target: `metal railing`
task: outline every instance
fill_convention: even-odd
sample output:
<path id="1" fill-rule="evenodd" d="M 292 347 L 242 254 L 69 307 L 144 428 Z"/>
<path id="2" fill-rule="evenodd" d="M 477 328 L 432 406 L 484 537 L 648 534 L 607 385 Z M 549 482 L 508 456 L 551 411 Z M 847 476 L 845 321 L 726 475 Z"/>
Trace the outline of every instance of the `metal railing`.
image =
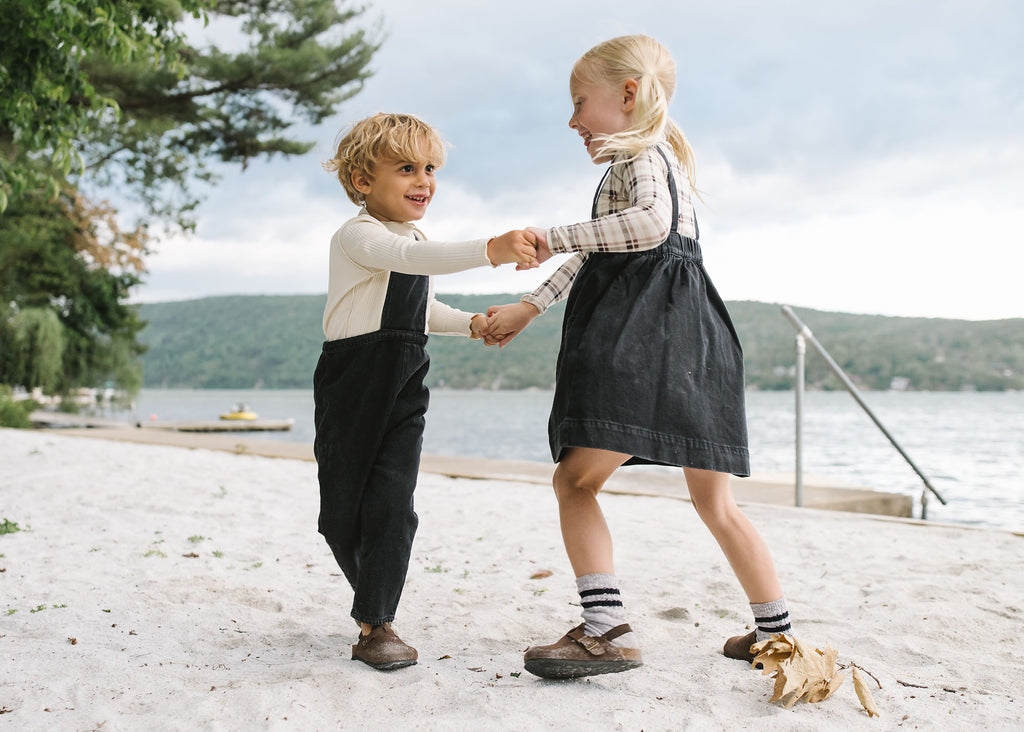
<path id="1" fill-rule="evenodd" d="M 803 506 L 803 487 L 802 464 L 803 455 L 802 436 L 802 414 L 805 373 L 804 362 L 808 341 L 823 358 L 832 371 L 840 380 L 846 389 L 921 479 L 925 487 L 921 495 L 921 519 L 927 519 L 927 503 L 929 490 L 944 506 L 948 502 L 939 493 L 861 397 L 856 387 L 842 369 L 813 335 L 811 331 L 796 315 L 787 304 L 781 310 L 797 331 L 796 342 L 795 423 L 795 505 Z"/>

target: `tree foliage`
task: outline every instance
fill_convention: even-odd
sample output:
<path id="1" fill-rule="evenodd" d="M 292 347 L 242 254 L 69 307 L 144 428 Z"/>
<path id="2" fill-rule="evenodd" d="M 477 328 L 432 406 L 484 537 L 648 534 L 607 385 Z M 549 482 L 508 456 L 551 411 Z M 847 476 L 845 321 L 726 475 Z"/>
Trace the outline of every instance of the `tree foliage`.
<path id="1" fill-rule="evenodd" d="M 123 387 L 138 386 L 140 346 L 134 338 L 142 327 L 136 308 L 126 304 L 130 288 L 141 283 L 151 221 L 191 229 L 202 181 L 213 181 L 221 164 L 245 165 L 261 156 L 302 154 L 312 147 L 301 139 L 300 125 L 319 123 L 362 87 L 379 44 L 375 33 L 351 25 L 364 11 L 341 0 L 4 0 L 0 5 L 0 348 L 21 348 L 28 342 L 12 324 L 25 309 L 49 308 L 63 326 L 62 389 L 114 379 Z M 139 204 L 145 222 L 123 230 L 113 205 L 86 191 L 116 190 L 121 201 Z M 0 359 L 0 381 L 22 385 L 35 380 L 14 357 Z"/>
<path id="2" fill-rule="evenodd" d="M 207 0 L 146 0 L 134 3 L 111 0 L 6 0 L 0 7 L 0 212 L 5 208 L 11 195 L 19 195 L 45 180 L 52 195 L 60 178 L 43 176 L 31 161 L 41 155 L 53 168 L 53 174 L 65 176 L 83 167 L 83 160 L 75 142 L 93 128 L 105 110 L 116 109 L 114 99 L 97 92 L 86 68 L 90 58 L 103 58 L 114 64 L 143 60 L 155 65 L 173 65 L 184 37 L 176 24 L 186 11 L 198 17 Z"/>
<path id="3" fill-rule="evenodd" d="M 108 206 L 93 204 L 68 187 L 54 201 L 34 192 L 21 196 L 0 219 L 0 338 L 0 351 L 10 355 L 0 360 L 0 383 L 64 392 L 76 386 L 97 386 L 112 380 L 131 391 L 141 384 L 140 356 L 144 349 L 135 339 L 143 326 L 136 307 L 125 304 L 131 287 L 139 283 L 143 237 L 139 231 L 122 232 Z M 49 334 L 45 340 L 29 335 L 44 321 L 49 332 L 59 323 L 59 334 Z M 50 366 L 55 352 L 59 351 L 59 373 L 53 374 Z M 60 349 L 45 345 L 55 340 L 61 344 Z"/>
<path id="4" fill-rule="evenodd" d="M 246 165 L 257 156 L 304 154 L 312 145 L 295 139 L 290 130 L 299 122 L 319 123 L 362 87 L 379 42 L 374 32 L 346 27 L 364 12 L 332 0 L 84 0 L 63 1 L 5 0 L 0 16 L 0 138 L 0 188 L 17 195 L 38 180 L 42 160 L 52 164 L 49 174 L 83 173 L 100 185 L 113 185 L 145 204 L 147 212 L 189 227 L 197 200 L 193 183 L 214 178 L 211 161 Z M 241 38 L 236 49 L 224 49 L 208 42 L 212 36 Z M 187 35 L 182 21 L 187 15 L 209 21 L 216 34 L 194 22 Z"/>

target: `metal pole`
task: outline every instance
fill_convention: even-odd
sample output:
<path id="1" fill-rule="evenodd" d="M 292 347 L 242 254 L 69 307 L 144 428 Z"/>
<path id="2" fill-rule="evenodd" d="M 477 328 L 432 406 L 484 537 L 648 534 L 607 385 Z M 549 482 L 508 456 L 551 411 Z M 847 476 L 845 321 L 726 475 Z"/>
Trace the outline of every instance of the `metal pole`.
<path id="1" fill-rule="evenodd" d="M 802 411 L 805 375 L 805 364 L 806 342 L 802 333 L 798 333 L 796 337 L 796 364 L 795 387 L 795 505 L 799 507 L 803 506 L 802 446 Z"/>
<path id="2" fill-rule="evenodd" d="M 782 312 L 791 322 L 797 330 L 818 352 L 822 356 L 833 372 L 842 382 L 847 390 L 863 409 L 921 479 L 926 487 L 934 494 L 944 506 L 948 503 L 931 484 L 927 478 L 884 426 L 860 396 L 856 387 L 841 368 L 813 335 L 810 330 L 796 315 L 788 305 L 782 307 Z"/>

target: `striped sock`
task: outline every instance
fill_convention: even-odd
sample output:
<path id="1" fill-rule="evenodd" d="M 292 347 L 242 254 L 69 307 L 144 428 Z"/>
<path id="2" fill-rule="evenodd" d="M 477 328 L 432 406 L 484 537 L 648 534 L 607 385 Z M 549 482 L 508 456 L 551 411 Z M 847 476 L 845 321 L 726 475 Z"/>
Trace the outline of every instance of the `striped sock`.
<path id="1" fill-rule="evenodd" d="M 626 622 L 625 614 L 617 578 L 610 574 L 595 573 L 578 577 L 576 581 L 583 609 L 582 614 L 585 625 L 585 632 L 588 636 L 597 637 L 611 629 Z M 630 632 L 616 638 L 610 643 L 625 648 L 637 648 L 637 643 L 634 634 Z"/>
<path id="2" fill-rule="evenodd" d="M 791 625 L 786 600 L 781 596 L 778 600 L 766 603 L 749 603 L 754 615 L 756 627 L 756 641 L 759 642 L 766 639 L 771 635 L 791 632 Z"/>

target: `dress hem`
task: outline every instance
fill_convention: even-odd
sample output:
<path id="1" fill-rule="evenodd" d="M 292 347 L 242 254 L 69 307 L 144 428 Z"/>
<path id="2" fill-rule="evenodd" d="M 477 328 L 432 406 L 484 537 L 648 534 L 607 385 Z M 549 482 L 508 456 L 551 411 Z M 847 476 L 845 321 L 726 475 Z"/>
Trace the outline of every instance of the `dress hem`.
<path id="1" fill-rule="evenodd" d="M 560 462 L 565 449 L 569 447 L 583 447 L 607 450 L 632 455 L 626 465 L 649 464 L 693 468 L 733 474 L 739 477 L 750 477 L 749 451 L 746 447 L 721 444 L 683 436 L 664 434 L 640 427 L 590 419 L 565 419 L 551 432 L 550 443 L 553 461 Z"/>

